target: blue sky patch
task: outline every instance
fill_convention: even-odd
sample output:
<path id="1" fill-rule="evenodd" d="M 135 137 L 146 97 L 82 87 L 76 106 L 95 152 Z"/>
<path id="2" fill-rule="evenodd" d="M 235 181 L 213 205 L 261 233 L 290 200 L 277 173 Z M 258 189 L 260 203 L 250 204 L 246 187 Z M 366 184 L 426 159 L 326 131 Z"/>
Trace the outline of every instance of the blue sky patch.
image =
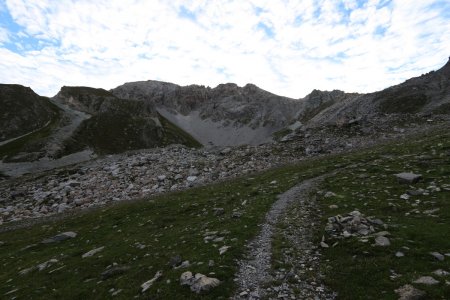
<path id="1" fill-rule="evenodd" d="M 273 29 L 266 24 L 262 22 L 260 22 L 257 24 L 257 28 L 265 33 L 267 37 L 272 38 L 275 36 Z"/>
<path id="2" fill-rule="evenodd" d="M 184 6 L 182 4 L 179 9 L 178 14 L 180 17 L 188 19 L 195 22 L 197 18 L 196 14 L 195 13 Z"/>

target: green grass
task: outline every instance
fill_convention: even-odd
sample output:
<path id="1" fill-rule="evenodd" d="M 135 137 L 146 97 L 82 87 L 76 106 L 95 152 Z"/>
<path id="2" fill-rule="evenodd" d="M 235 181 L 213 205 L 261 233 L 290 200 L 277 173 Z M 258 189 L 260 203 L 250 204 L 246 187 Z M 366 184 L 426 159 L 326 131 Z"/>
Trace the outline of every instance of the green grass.
<path id="1" fill-rule="evenodd" d="M 380 92 L 377 96 L 377 100 L 379 101 L 379 107 L 382 113 L 417 113 L 430 101 L 425 93 L 418 92 L 410 87 L 403 87 L 398 90 L 394 91 L 389 90 Z"/>
<path id="2" fill-rule="evenodd" d="M 183 144 L 189 147 L 201 147 L 200 143 L 196 141 L 193 137 L 160 115 L 158 113 L 158 118 L 162 126 L 158 126 L 154 119 L 145 114 L 146 104 L 142 102 L 126 100 L 115 99 L 109 109 L 104 112 L 99 113 L 84 121 L 81 124 L 73 136 L 65 141 L 65 149 L 60 155 L 64 155 L 83 150 L 84 148 L 89 147 L 99 154 L 104 154 L 119 153 L 130 150 L 150 148 L 165 146 L 172 144 Z"/>
<path id="3" fill-rule="evenodd" d="M 391 247 L 373 247 L 374 237 L 367 243 L 360 242 L 355 238 L 340 240 L 337 246 L 324 251 L 324 258 L 327 262 L 323 269 L 327 275 L 326 283 L 339 293 L 341 299 L 398 299 L 394 290 L 405 284 L 409 284 L 422 276 L 432 276 L 442 282 L 437 286 L 427 287 L 416 284 L 416 287 L 426 291 L 429 299 L 446 299 L 450 293 L 450 286 L 444 283 L 450 278 L 441 278 L 431 273 L 438 269 L 450 270 L 450 259 L 441 262 L 432 257 L 429 252 L 437 251 L 444 254 L 450 251 L 450 191 L 441 188 L 445 184 L 450 184 L 450 135 L 448 131 L 439 133 L 430 138 L 420 138 L 410 143 L 401 143 L 361 156 L 355 156 L 353 165 L 336 176 L 328 178 L 322 187 L 324 191 L 333 191 L 338 197 L 322 198 L 322 206 L 324 213 L 322 228 L 317 235 L 317 240 L 325 233 L 323 229 L 327 218 L 339 214 L 344 214 L 356 209 L 368 216 L 375 216 L 389 225 Z M 393 174 L 412 171 L 424 175 L 424 180 L 412 186 L 398 183 Z M 408 200 L 399 199 L 401 195 L 409 189 L 426 188 L 434 182 L 443 190 L 426 195 L 413 196 Z M 436 218 L 422 212 L 439 207 Z M 398 258 L 394 255 L 398 251 L 405 253 L 405 257 Z M 392 271 L 402 276 L 391 280 Z M 338 205 L 339 209 L 329 209 L 330 204 Z"/>
<path id="4" fill-rule="evenodd" d="M 366 151 L 313 159 L 300 163 L 208 186 L 130 202 L 124 202 L 80 213 L 61 221 L 48 221 L 30 228 L 14 230 L 0 233 L 0 263 L 2 270 L 0 274 L 0 295 L 16 289 L 11 295 L 19 298 L 72 299 L 103 299 L 111 297 L 110 289 L 123 290 L 114 298 L 129 299 L 135 296 L 154 299 L 227 299 L 234 291 L 233 279 L 236 269 L 236 260 L 241 259 L 247 242 L 259 231 L 258 225 L 278 195 L 305 179 L 328 173 L 337 168 L 347 168 L 324 184 L 324 188 L 333 191 L 343 197 L 322 200 L 324 216 L 347 212 L 357 208 L 367 215 L 375 215 L 390 225 L 393 246 L 386 248 L 374 248 L 370 245 L 348 240 L 325 252 L 326 283 L 340 294 L 342 299 L 394 298 L 393 290 L 403 284 L 415 279 L 416 275 L 426 275 L 438 268 L 449 269 L 448 260 L 444 263 L 435 262 L 426 252 L 433 251 L 449 252 L 449 216 L 448 192 L 437 193 L 423 199 L 420 210 L 437 206 L 441 208 L 439 220 L 417 215 L 403 216 L 411 208 L 398 197 L 408 187 L 398 185 L 391 175 L 406 169 L 424 173 L 425 181 L 417 186 L 426 186 L 433 178 L 439 185 L 450 176 L 449 164 L 450 134 L 446 132 L 436 132 L 432 138 L 418 138 L 408 144 L 389 145 Z M 221 285 L 208 293 L 198 296 L 179 284 L 180 274 L 187 270 L 215 277 L 222 281 Z M 74 231 L 79 234 L 75 239 L 47 245 L 38 244 L 43 239 L 65 231 Z M 114 263 L 131 268 L 126 273 L 105 280 L 101 280 L 101 273 Z M 54 257 L 60 261 L 44 271 L 19 275 L 20 270 L 35 266 Z M 189 268 L 176 270 L 167 265 L 171 257 L 178 254 L 193 264 Z M 140 285 L 154 276 L 161 269 L 164 275 L 143 295 L 140 291 Z M 219 231 L 225 242 L 205 243 L 203 238 L 206 231 Z M 442 283 L 438 288 L 425 289 L 436 300 L 449 291 Z M 392 256 L 402 246 L 411 247 L 404 258 L 398 260 Z M 81 259 L 83 253 L 101 246 L 106 248 L 93 257 Z M 389 281 L 389 268 L 403 275 L 399 280 Z M 218 216 L 214 215 L 214 207 L 224 208 L 225 214 Z M 220 257 L 218 249 L 223 245 L 232 247 Z M 430 154 L 432 159 L 424 160 L 415 158 L 421 154 Z M 361 172 L 369 174 L 369 179 L 355 179 Z M 232 218 L 233 209 L 242 212 L 241 218 Z M 328 209 L 329 204 L 337 204 L 341 208 L 335 211 Z M 384 193 L 385 188 L 392 192 L 390 201 Z M 214 260 L 216 266 L 208 267 L 209 260 Z M 274 244 L 275 256 L 281 246 Z M 317 242 L 323 231 L 317 231 Z M 146 246 L 140 250 L 138 244 Z M 391 200 L 396 206 L 388 205 Z M 277 184 L 270 184 L 275 179 Z"/>
<path id="5" fill-rule="evenodd" d="M 124 290 L 116 298 L 129 299 L 140 294 L 140 285 L 153 277 L 158 270 L 162 270 L 164 275 L 143 297 L 150 296 L 155 299 L 188 299 L 197 297 L 186 287 L 180 287 L 179 280 L 181 273 L 187 270 L 199 272 L 222 280 L 220 287 L 201 297 L 208 299 L 226 298 L 233 292 L 233 277 L 236 270 L 236 260 L 242 257 L 246 242 L 254 236 L 259 229 L 258 225 L 278 194 L 291 187 L 303 178 L 315 176 L 328 170 L 319 160 L 297 166 L 281 168 L 250 177 L 138 201 L 121 203 L 87 213 L 83 213 L 63 221 L 56 221 L 26 229 L 0 233 L 0 241 L 5 242 L 0 251 L 0 263 L 3 270 L 0 274 L 0 281 L 4 283 L 0 288 L 0 295 L 12 290 L 19 289 L 13 295 L 20 297 L 71 299 L 89 298 L 102 299 L 109 298 L 111 288 Z M 43 239 L 65 231 L 75 231 L 79 235 L 74 239 L 55 244 L 43 245 L 38 243 Z M 120 276 L 102 281 L 100 275 L 112 263 L 129 266 L 130 270 Z M 60 262 L 42 272 L 35 271 L 26 275 L 19 275 L 20 270 L 34 266 L 55 257 Z M 171 257 L 178 254 L 195 265 L 186 269 L 174 270 L 167 265 Z M 204 244 L 203 238 L 206 230 L 224 232 L 225 242 Z M 81 259 L 83 253 L 100 246 L 106 246 L 96 257 Z M 215 216 L 212 209 L 216 207 L 224 208 L 225 215 Z M 224 244 L 232 247 L 220 257 L 218 249 Z M 238 219 L 230 217 L 234 208 L 244 214 Z M 215 267 L 207 267 L 210 259 L 215 261 Z M 145 249 L 137 249 L 136 243 L 146 245 Z M 20 250 L 31 244 L 39 244 L 27 250 Z M 61 267 L 63 268 L 50 274 L 48 272 Z M 278 185 L 268 184 L 277 179 Z"/>

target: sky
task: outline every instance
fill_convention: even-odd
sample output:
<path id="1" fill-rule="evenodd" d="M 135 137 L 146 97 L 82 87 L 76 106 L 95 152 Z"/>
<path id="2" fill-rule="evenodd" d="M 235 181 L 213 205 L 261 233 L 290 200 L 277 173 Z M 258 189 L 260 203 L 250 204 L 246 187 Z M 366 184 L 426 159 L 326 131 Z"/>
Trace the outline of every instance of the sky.
<path id="1" fill-rule="evenodd" d="M 110 89 L 129 81 L 158 80 L 184 85 L 199 84 L 214 87 L 221 83 L 233 82 L 241 86 L 251 83 L 276 94 L 296 98 L 304 97 L 314 89 L 327 90 L 339 89 L 349 92 L 373 92 L 441 67 L 447 62 L 450 54 L 450 0 L 235 0 L 47 0 L 0 0 L 0 82 L 23 84 L 41 95 L 54 96 L 62 86 L 89 86 Z"/>

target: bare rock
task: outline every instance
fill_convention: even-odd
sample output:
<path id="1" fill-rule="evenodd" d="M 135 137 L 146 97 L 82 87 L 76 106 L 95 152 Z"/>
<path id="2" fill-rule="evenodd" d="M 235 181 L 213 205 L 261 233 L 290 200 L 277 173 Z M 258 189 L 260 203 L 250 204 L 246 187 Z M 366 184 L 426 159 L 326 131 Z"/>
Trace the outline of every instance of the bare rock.
<path id="1" fill-rule="evenodd" d="M 44 239 L 41 243 L 45 244 L 57 242 L 63 241 L 68 239 L 75 238 L 77 235 L 77 233 L 73 232 L 63 232 L 65 233 L 61 233 L 50 238 Z"/>
<path id="2" fill-rule="evenodd" d="M 104 249 L 104 246 L 97 248 L 87 252 L 82 255 L 82 258 L 85 258 L 90 257 L 96 254 Z"/>
<path id="3" fill-rule="evenodd" d="M 423 299 L 426 293 L 424 291 L 414 288 L 411 284 L 407 284 L 395 290 L 395 292 L 400 296 L 399 300 L 418 300 Z"/>
<path id="4" fill-rule="evenodd" d="M 140 291 L 143 293 L 151 287 L 155 281 L 156 281 L 163 275 L 162 271 L 158 271 L 153 278 L 145 282 L 141 285 L 142 290 Z"/>
<path id="5" fill-rule="evenodd" d="M 399 183 L 412 184 L 417 183 L 421 178 L 422 180 L 422 175 L 418 174 L 410 173 L 397 173 L 399 174 L 395 174 L 395 176 L 399 182 Z"/>
<path id="6" fill-rule="evenodd" d="M 110 278 L 115 277 L 124 273 L 130 269 L 130 267 L 126 266 L 114 266 L 116 267 L 112 267 L 101 273 L 101 276 L 103 280 L 109 279 Z"/>
<path id="7" fill-rule="evenodd" d="M 423 276 L 414 281 L 414 283 L 415 283 L 427 285 L 434 285 L 439 283 L 440 282 L 430 276 Z"/>
<path id="8" fill-rule="evenodd" d="M 430 252 L 431 255 L 435 258 L 440 261 L 444 261 L 445 260 L 445 256 L 442 254 L 438 252 Z"/>
<path id="9" fill-rule="evenodd" d="M 385 246 L 390 246 L 390 242 L 389 239 L 384 236 L 379 236 L 377 237 L 376 237 L 375 241 L 375 245 L 378 246 L 387 247 Z"/>
<path id="10" fill-rule="evenodd" d="M 181 274 L 180 279 L 180 284 L 183 285 L 188 285 L 192 291 L 198 293 L 198 294 L 204 291 L 208 291 L 212 288 L 217 287 L 220 283 L 220 281 L 216 278 L 211 278 L 199 273 L 195 274 L 195 276 L 193 276 L 192 272 L 188 271 Z"/>

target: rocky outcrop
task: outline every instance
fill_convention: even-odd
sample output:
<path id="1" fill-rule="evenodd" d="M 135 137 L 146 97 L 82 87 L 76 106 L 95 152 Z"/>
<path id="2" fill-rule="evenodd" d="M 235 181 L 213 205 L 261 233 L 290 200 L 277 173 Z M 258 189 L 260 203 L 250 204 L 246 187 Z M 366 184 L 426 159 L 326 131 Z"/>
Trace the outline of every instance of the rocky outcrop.
<path id="1" fill-rule="evenodd" d="M 147 81 L 127 83 L 110 91 L 118 97 L 130 99 L 139 99 L 156 105 L 159 112 L 169 120 L 189 133 L 205 145 L 209 144 L 223 146 L 229 145 L 256 144 L 269 141 L 273 133 L 289 124 L 294 120 L 301 105 L 300 101 L 275 95 L 250 84 L 240 87 L 233 83 L 221 84 L 214 88 L 195 85 L 183 87 L 163 82 Z"/>

